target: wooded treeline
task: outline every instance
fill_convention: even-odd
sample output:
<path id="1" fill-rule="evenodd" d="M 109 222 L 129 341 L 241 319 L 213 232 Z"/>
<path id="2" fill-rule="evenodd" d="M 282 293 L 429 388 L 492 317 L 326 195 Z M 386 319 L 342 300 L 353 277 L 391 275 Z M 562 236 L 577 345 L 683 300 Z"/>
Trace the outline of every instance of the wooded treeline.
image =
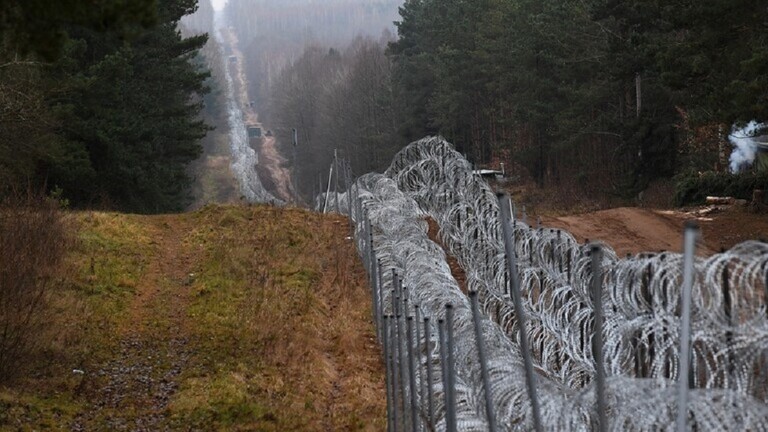
<path id="1" fill-rule="evenodd" d="M 727 144 L 726 137 L 733 123 L 768 118 L 768 12 L 763 2 L 749 0 L 659 1 L 578 0 L 407 0 L 401 9 L 397 41 L 390 46 L 401 133 L 410 140 L 438 132 L 459 145 L 471 159 L 482 164 L 503 158 L 523 165 L 540 186 L 570 184 L 582 189 L 613 192 L 631 197 L 655 178 L 671 175 L 686 168 L 711 169 L 722 163 L 717 148 Z"/>
<path id="2" fill-rule="evenodd" d="M 52 191 L 75 206 L 100 206 L 134 212 L 156 212 L 182 209 L 187 205 L 189 180 L 185 167 L 200 154 L 199 140 L 209 129 L 199 118 L 208 74 L 195 59 L 207 39 L 207 34 L 183 39 L 177 27 L 180 18 L 196 10 L 197 0 L 102 1 L 97 6 L 86 0 L 12 0 L 0 6 L 0 90 L 0 192 L 23 188 Z"/>
<path id="3" fill-rule="evenodd" d="M 249 91 L 253 100 L 264 106 L 271 87 L 283 68 L 300 57 L 307 46 L 321 46 L 342 49 L 360 34 L 378 36 L 385 27 L 394 30 L 393 23 L 397 18 L 397 7 L 402 4 L 402 0 L 324 0 L 320 2 L 308 0 L 229 0 L 226 9 L 226 18 L 236 30 L 244 55 L 251 83 Z"/>
<path id="4" fill-rule="evenodd" d="M 311 48 L 278 74 L 250 67 L 261 106 L 268 105 L 269 120 L 278 125 L 284 142 L 291 142 L 290 128 L 296 127 L 306 134 L 312 150 L 299 149 L 300 171 L 312 163 L 327 162 L 333 147 L 344 148 L 359 174 L 372 165 L 372 147 L 388 153 L 385 141 L 395 147 L 430 134 L 443 134 L 475 163 L 497 167 L 503 160 L 515 172 L 525 174 L 541 187 L 632 198 L 657 178 L 668 178 L 680 172 L 726 169 L 731 148 L 727 138 L 733 124 L 768 118 L 768 13 L 762 2 L 742 0 L 668 1 L 558 0 L 409 0 L 400 6 L 396 40 L 372 57 L 352 49 Z M 269 61 L 270 53 L 253 48 L 248 55 L 259 57 L 255 62 Z M 299 175 L 317 184 L 317 167 Z M 231 14 L 244 21 L 256 19 L 242 14 Z M 374 85 L 352 86 L 369 79 Z"/>
<path id="5" fill-rule="evenodd" d="M 404 144 L 402 137 L 398 136 L 394 100 L 391 82 L 391 64 L 385 53 L 387 41 L 360 37 L 344 50 L 313 47 L 307 49 L 302 56 L 283 71 L 272 88 L 266 118 L 275 129 L 284 153 L 294 159 L 299 192 L 308 199 L 325 189 L 335 149 L 339 151 L 339 157 L 350 162 L 353 176 L 375 170 L 379 171 L 389 165 L 393 156 Z M 298 145 L 293 149 L 292 128 L 297 128 Z"/>
<path id="6" fill-rule="evenodd" d="M 334 150 L 338 149 L 340 156 L 349 161 L 356 175 L 387 166 L 395 152 L 404 144 L 404 138 L 398 137 L 391 74 L 391 62 L 386 55 L 387 44 L 393 40 L 394 23 L 401 0 L 331 0 L 320 2 L 297 0 L 287 2 L 272 0 L 230 0 L 225 13 L 237 34 L 244 53 L 249 82 L 249 93 L 264 124 L 276 133 L 284 155 L 292 160 L 299 191 L 308 203 L 327 181 Z M 298 146 L 293 148 L 293 129 L 298 130 Z"/>

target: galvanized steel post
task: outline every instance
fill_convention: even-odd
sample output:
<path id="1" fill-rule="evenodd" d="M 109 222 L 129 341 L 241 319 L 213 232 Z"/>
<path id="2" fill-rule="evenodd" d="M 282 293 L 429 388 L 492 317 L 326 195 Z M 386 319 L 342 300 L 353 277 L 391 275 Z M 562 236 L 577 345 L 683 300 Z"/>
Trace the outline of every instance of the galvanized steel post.
<path id="1" fill-rule="evenodd" d="M 448 428 L 449 432 L 457 432 L 456 401 L 455 387 L 456 389 L 455 374 L 454 343 L 453 314 L 453 306 L 450 304 L 445 304 L 445 324 L 447 360 L 446 369 L 448 393 L 448 401 L 447 403 L 449 407 L 447 412 Z"/>
<path id="2" fill-rule="evenodd" d="M 526 328 L 526 317 L 524 309 L 523 309 L 516 263 L 516 259 L 511 227 L 509 226 L 510 214 L 510 208 L 504 203 L 508 203 L 503 194 L 499 194 L 498 197 L 502 213 L 501 221 L 504 234 L 504 240 L 511 285 L 510 290 L 512 295 L 521 346 L 521 352 L 524 360 L 527 386 L 532 412 L 534 429 L 538 432 L 543 432 L 537 395 L 536 388 L 535 378 Z"/>
<path id="3" fill-rule="evenodd" d="M 602 432 L 607 431 L 607 407 L 605 397 L 605 371 L 603 353 L 603 342 L 602 338 L 603 320 L 602 293 L 602 251 L 598 245 L 591 246 L 591 265 L 592 273 L 591 288 L 594 311 L 593 343 L 592 347 L 596 370 L 596 390 L 598 425 L 598 430 Z"/>
<path id="4" fill-rule="evenodd" d="M 422 369 L 421 340 L 421 319 L 420 308 L 418 304 L 414 304 L 414 319 L 415 335 L 416 339 L 415 344 L 417 366 L 416 371 L 419 384 L 420 406 L 423 406 L 424 398 L 426 391 L 424 387 L 425 385 Z"/>
<path id="5" fill-rule="evenodd" d="M 429 323 L 431 318 L 425 316 L 423 319 L 425 335 L 426 357 L 427 386 L 428 408 L 429 423 L 431 430 L 435 430 L 433 387 L 433 366 L 431 344 L 430 327 Z"/>
<path id="6" fill-rule="evenodd" d="M 454 406 L 450 404 L 450 394 L 448 374 L 448 354 L 445 330 L 445 323 L 443 319 L 438 319 L 438 332 L 440 351 L 440 357 L 441 375 L 443 395 L 445 415 L 446 429 L 447 431 L 451 432 L 450 418 L 453 414 L 452 410 Z"/>
<path id="7" fill-rule="evenodd" d="M 690 353 L 691 347 L 691 301 L 694 278 L 694 257 L 696 242 L 700 231 L 694 222 L 688 222 L 685 227 L 683 252 L 684 256 L 683 267 L 683 283 L 681 297 L 682 308 L 681 317 L 681 329 L 679 363 L 677 432 L 687 431 L 687 408 L 689 388 L 689 375 L 691 357 Z"/>
<path id="8" fill-rule="evenodd" d="M 389 341 L 391 330 L 391 322 L 390 315 L 386 315 L 384 317 L 384 321 L 383 330 L 384 328 L 383 348 L 385 364 L 385 379 L 387 403 L 387 430 L 391 432 L 394 430 L 394 426 L 396 413 L 393 406 L 393 389 L 392 391 L 393 382 L 391 373 L 392 371 L 392 364 L 391 349 Z"/>
<path id="9" fill-rule="evenodd" d="M 496 421 L 491 392 L 485 348 L 482 332 L 479 307 L 478 296 L 477 291 L 470 291 L 469 294 L 472 311 L 475 337 L 479 360 L 481 368 L 481 375 L 483 383 L 485 400 L 486 415 L 490 432 L 496 432 Z"/>
<path id="10" fill-rule="evenodd" d="M 409 381 L 410 393 L 411 415 L 411 430 L 414 432 L 418 432 L 418 410 L 415 373 L 416 365 L 416 356 L 413 347 L 413 317 L 411 316 L 406 317 L 407 341 L 407 348 L 409 360 Z"/>

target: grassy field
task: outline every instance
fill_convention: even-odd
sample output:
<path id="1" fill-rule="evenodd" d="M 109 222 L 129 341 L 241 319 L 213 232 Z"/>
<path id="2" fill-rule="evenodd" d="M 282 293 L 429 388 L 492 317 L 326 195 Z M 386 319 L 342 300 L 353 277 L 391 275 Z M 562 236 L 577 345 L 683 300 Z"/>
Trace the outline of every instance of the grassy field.
<path id="1" fill-rule="evenodd" d="M 347 219 L 302 211 L 262 206 L 208 206 L 196 212 L 163 216 L 141 216 L 104 213 L 78 213 L 69 215 L 77 238 L 48 307 L 49 325 L 37 338 L 40 342 L 35 357 L 22 365 L 18 378 L 0 388 L 0 430 L 224 430 L 275 431 L 298 430 L 382 430 L 385 426 L 385 394 L 382 367 L 371 321 L 366 278 L 350 240 Z"/>

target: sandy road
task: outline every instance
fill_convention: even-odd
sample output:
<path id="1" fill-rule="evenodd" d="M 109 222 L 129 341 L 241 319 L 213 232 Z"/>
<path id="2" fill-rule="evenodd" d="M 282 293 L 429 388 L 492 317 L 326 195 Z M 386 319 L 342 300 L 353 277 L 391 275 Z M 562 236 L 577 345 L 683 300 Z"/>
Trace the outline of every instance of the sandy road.
<path id="1" fill-rule="evenodd" d="M 600 240 L 610 244 L 619 255 L 649 251 L 680 251 L 682 244 L 682 235 L 685 218 L 671 214 L 665 214 L 652 210 L 637 208 L 617 208 L 584 214 L 552 218 L 547 217 L 541 218 L 544 226 L 564 229 L 572 233 L 579 241 L 592 240 Z M 710 250 L 700 251 L 709 254 Z"/>
<path id="2" fill-rule="evenodd" d="M 546 227 L 566 229 L 580 241 L 591 240 L 601 240 L 612 246 L 620 256 L 628 253 L 632 254 L 649 251 L 665 251 L 680 252 L 682 248 L 683 228 L 685 221 L 695 221 L 700 227 L 703 239 L 697 248 L 697 255 L 708 256 L 747 240 L 758 239 L 765 241 L 768 237 L 768 218 L 763 214 L 752 213 L 748 209 L 736 206 L 721 206 L 671 210 L 661 210 L 627 207 L 605 210 L 582 214 L 557 217 L 542 217 L 542 224 Z"/>

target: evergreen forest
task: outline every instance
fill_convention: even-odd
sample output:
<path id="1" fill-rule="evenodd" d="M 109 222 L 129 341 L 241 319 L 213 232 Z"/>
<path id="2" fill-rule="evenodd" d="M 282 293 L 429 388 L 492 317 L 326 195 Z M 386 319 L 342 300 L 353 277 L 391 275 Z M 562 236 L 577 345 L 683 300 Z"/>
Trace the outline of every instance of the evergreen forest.
<path id="1" fill-rule="evenodd" d="M 96 207 L 143 213 L 183 210 L 189 202 L 189 178 L 186 166 L 202 152 L 199 142 L 210 128 L 200 120 L 209 75 L 200 64 L 197 53 L 207 40 L 207 34 L 183 39 L 178 27 L 180 18 L 195 11 L 197 0 L 145 0 L 133 1 L 107 0 L 96 3 L 83 0 L 11 0 L 0 5 L 0 154 L 0 186 L 5 194 L 27 189 L 53 194 L 75 207 Z"/>
<path id="2" fill-rule="evenodd" d="M 427 135 L 442 134 L 474 164 L 499 169 L 501 162 L 538 188 L 573 197 L 602 197 L 632 203 L 652 184 L 663 182 L 670 197 L 676 183 L 679 205 L 687 201 L 692 189 L 710 184 L 699 180 L 700 173 L 710 172 L 717 177 L 712 193 L 734 192 L 745 199 L 755 185 L 766 184 L 765 174 L 749 171 L 736 175 L 729 170 L 730 140 L 738 130 L 754 119 L 760 125 L 768 115 L 768 10 L 763 2 L 706 0 L 699 2 L 680 1 L 548 0 L 407 0 L 400 6 L 394 34 L 368 35 L 344 46 L 314 40 L 277 75 L 251 64 L 250 75 L 260 87 L 258 104 L 288 143 L 294 127 L 311 146 L 298 154 L 300 187 L 308 198 L 317 190 L 335 147 L 340 149 L 357 174 L 384 168 L 391 155 L 407 143 Z M 253 34 L 242 18 L 234 24 L 243 40 Z M 234 1 L 241 13 L 245 2 Z M 697 201 L 707 193 L 697 192 Z"/>

